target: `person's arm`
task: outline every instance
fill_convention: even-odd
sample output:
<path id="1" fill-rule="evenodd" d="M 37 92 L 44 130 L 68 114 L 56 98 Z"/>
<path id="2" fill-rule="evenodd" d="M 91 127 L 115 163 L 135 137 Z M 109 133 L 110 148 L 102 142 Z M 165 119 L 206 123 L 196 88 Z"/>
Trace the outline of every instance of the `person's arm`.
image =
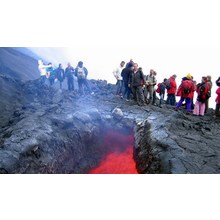
<path id="1" fill-rule="evenodd" d="M 118 80 L 119 77 L 118 76 L 119 69 L 117 67 L 113 72 L 114 77 Z"/>
<path id="2" fill-rule="evenodd" d="M 51 63 L 50 65 L 43 65 L 40 67 L 44 69 L 52 67 Z"/>
<path id="3" fill-rule="evenodd" d="M 154 75 L 153 80 L 153 85 L 154 87 L 157 83 L 156 77 Z"/>
<path id="4" fill-rule="evenodd" d="M 85 76 L 87 79 L 88 71 L 84 66 L 84 70 Z"/>
<path id="5" fill-rule="evenodd" d="M 143 79 L 143 87 L 145 87 L 146 81 L 144 75 L 142 71 L 140 71 L 140 77 L 142 81 Z"/>

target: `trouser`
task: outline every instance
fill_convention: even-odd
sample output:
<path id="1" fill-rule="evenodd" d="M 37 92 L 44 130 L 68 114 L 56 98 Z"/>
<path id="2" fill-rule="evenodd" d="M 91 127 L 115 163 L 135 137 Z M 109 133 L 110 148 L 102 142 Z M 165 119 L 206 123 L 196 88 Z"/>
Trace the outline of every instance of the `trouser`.
<path id="1" fill-rule="evenodd" d="M 53 78 L 49 78 L 50 85 L 51 87 L 54 83 L 55 79 Z"/>
<path id="2" fill-rule="evenodd" d="M 144 90 L 144 94 L 145 100 L 149 100 L 151 102 L 153 98 L 154 86 L 146 86 Z"/>
<path id="3" fill-rule="evenodd" d="M 68 78 L 67 81 L 68 89 L 69 91 L 73 91 L 74 89 L 74 83 L 73 78 Z"/>
<path id="4" fill-rule="evenodd" d="M 199 115 L 203 116 L 204 115 L 205 107 L 205 103 L 204 103 L 197 101 L 196 101 L 193 113 L 195 115 Z"/>
<path id="5" fill-rule="evenodd" d="M 152 104 L 155 104 L 156 100 L 156 91 L 154 89 L 153 93 L 153 97 Z"/>
<path id="6" fill-rule="evenodd" d="M 191 110 L 194 110 L 194 102 L 192 97 L 191 102 Z"/>
<path id="7" fill-rule="evenodd" d="M 116 95 L 122 95 L 122 91 L 123 81 L 121 80 L 117 80 L 117 88 Z"/>
<path id="8" fill-rule="evenodd" d="M 216 106 L 215 110 L 215 114 L 216 116 L 220 116 L 220 104 L 217 103 Z"/>
<path id="9" fill-rule="evenodd" d="M 167 104 L 174 106 L 176 102 L 175 94 L 168 94 L 167 97 Z"/>
<path id="10" fill-rule="evenodd" d="M 132 90 L 134 97 L 137 102 L 137 104 L 144 104 L 145 103 L 143 91 L 142 86 L 132 86 Z"/>
<path id="11" fill-rule="evenodd" d="M 130 95 L 131 91 L 130 87 L 128 87 L 128 83 L 124 83 L 124 89 L 123 96 L 124 98 L 127 94 L 127 99 L 130 99 Z"/>
<path id="12" fill-rule="evenodd" d="M 160 95 L 160 100 L 159 105 L 161 106 L 164 99 L 164 95 L 166 94 L 162 93 Z"/>
<path id="13" fill-rule="evenodd" d="M 191 110 L 192 100 L 189 98 L 185 98 L 181 97 L 179 102 L 177 103 L 176 108 L 180 108 L 178 107 L 182 106 L 183 101 L 186 100 L 186 104 L 187 112 L 191 112 Z"/>
<path id="14" fill-rule="evenodd" d="M 89 85 L 87 79 L 78 79 L 79 91 L 80 94 L 84 94 L 84 86 L 87 88 L 90 93 L 91 93 L 91 90 Z"/>
<path id="15" fill-rule="evenodd" d="M 60 89 L 62 90 L 62 82 L 64 81 L 59 81 L 60 85 Z"/>
<path id="16" fill-rule="evenodd" d="M 205 102 L 205 113 L 207 113 L 209 108 L 209 100 L 208 98 Z"/>

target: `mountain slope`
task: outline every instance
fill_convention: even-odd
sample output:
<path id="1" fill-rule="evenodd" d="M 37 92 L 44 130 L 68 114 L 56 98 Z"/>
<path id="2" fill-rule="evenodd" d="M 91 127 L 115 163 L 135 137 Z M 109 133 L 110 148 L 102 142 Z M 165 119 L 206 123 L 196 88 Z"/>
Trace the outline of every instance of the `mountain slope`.
<path id="1" fill-rule="evenodd" d="M 29 53 L 27 49 L 23 48 L 18 48 L 20 47 L 14 48 L 4 47 L 0 47 L 0 73 L 9 76 L 13 78 L 20 79 L 25 81 L 38 78 L 39 76 L 37 60 L 37 57 L 34 58 L 30 56 L 32 53 L 33 57 L 34 55 L 31 51 L 29 55 L 26 54 Z"/>

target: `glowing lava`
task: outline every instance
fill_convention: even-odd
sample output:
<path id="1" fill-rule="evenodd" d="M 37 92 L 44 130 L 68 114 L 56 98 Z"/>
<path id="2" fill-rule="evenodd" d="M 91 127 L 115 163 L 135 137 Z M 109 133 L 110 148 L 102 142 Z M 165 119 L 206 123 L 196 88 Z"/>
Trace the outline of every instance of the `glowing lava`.
<path id="1" fill-rule="evenodd" d="M 103 147 L 104 147 L 109 150 L 107 151 L 109 152 L 107 156 L 103 159 L 99 165 L 91 170 L 90 170 L 89 174 L 137 174 L 136 166 L 135 162 L 133 158 L 133 140 L 134 142 L 133 134 L 127 135 L 128 134 L 119 133 L 114 131 L 110 131 L 105 135 L 104 140 Z"/>

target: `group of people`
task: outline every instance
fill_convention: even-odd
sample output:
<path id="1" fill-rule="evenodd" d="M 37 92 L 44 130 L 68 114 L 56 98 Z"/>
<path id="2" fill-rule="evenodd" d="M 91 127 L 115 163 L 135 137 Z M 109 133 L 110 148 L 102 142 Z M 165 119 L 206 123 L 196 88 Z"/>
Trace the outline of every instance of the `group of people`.
<path id="1" fill-rule="evenodd" d="M 133 62 L 133 60 L 130 60 L 125 67 L 125 63 L 123 60 L 120 64 L 120 66 L 113 71 L 113 74 L 117 80 L 117 84 L 116 82 L 117 88 L 116 95 L 127 99 L 125 100 L 129 101 L 132 93 L 134 99 L 137 103 L 138 105 L 142 106 L 150 103 L 155 104 L 156 98 L 156 94 L 154 90 L 154 86 L 155 86 L 157 82 L 156 79 L 156 72 L 153 70 L 151 70 L 149 75 L 145 76 L 143 73 L 142 68 L 138 67 L 138 64 Z M 123 88 L 124 86 L 124 90 L 123 92 Z"/>
<path id="2" fill-rule="evenodd" d="M 84 88 L 85 86 L 90 93 L 90 94 L 94 94 L 93 93 L 90 88 L 89 84 L 87 80 L 88 71 L 86 67 L 83 66 L 83 62 L 79 61 L 77 66 L 74 69 L 70 63 L 68 63 L 64 71 L 62 64 L 59 64 L 58 68 L 54 68 L 51 62 L 46 65 L 44 64 L 42 60 L 38 60 L 38 68 L 41 76 L 40 80 L 40 84 L 43 85 L 46 81 L 48 79 L 51 86 L 57 81 L 59 81 L 60 85 L 60 89 L 62 90 L 62 85 L 65 79 L 67 79 L 67 83 L 68 89 L 69 91 L 73 91 L 75 90 L 74 85 L 74 79 L 76 76 L 77 80 L 80 94 L 84 94 Z"/>
<path id="3" fill-rule="evenodd" d="M 156 105 L 156 93 L 158 93 L 160 98 L 159 107 L 162 107 L 162 103 L 164 103 L 165 92 L 167 91 L 167 97 L 166 104 L 168 104 L 175 107 L 175 110 L 178 110 L 182 105 L 185 100 L 185 103 L 187 114 L 193 113 L 193 115 L 197 115 L 202 116 L 208 112 L 209 106 L 209 98 L 211 97 L 211 93 L 212 85 L 211 76 L 203 76 L 200 83 L 197 84 L 193 79 L 193 77 L 191 74 L 187 74 L 187 76 L 182 78 L 181 84 L 177 88 L 176 77 L 178 77 L 174 74 L 169 79 L 165 78 L 162 82 L 157 84 L 156 75 L 158 74 L 151 68 L 149 75 L 144 75 L 141 67 L 138 67 L 138 64 L 133 62 L 131 59 L 126 65 L 124 61 L 121 62 L 118 68 L 117 68 L 112 72 L 117 81 L 116 85 L 117 85 L 116 95 L 119 96 L 127 101 L 131 100 L 131 94 L 139 106 L 144 106 L 148 104 Z M 220 117 L 220 77 L 215 81 L 218 88 L 216 92 L 217 96 L 216 101 L 215 117 Z M 196 91 L 197 95 L 195 103 L 194 105 L 194 95 Z M 176 96 L 180 97 L 179 103 L 176 103 Z"/>

